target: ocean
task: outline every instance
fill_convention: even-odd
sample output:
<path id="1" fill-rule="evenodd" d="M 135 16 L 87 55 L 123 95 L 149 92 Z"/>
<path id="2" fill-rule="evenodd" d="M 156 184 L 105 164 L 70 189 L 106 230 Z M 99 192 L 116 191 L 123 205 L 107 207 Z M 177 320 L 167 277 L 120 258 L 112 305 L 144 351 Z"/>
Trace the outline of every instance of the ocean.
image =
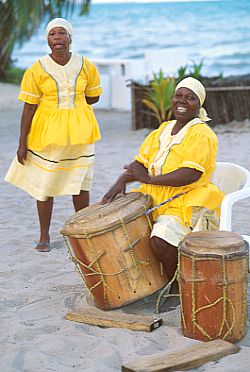
<path id="1" fill-rule="evenodd" d="M 73 50 L 86 56 L 91 59 L 144 59 L 144 53 L 163 50 L 170 54 L 187 53 L 189 63 L 196 64 L 203 60 L 202 76 L 216 76 L 222 73 L 224 77 L 231 75 L 242 75 L 250 73 L 250 0 L 223 0 L 217 1 L 146 3 L 91 4 L 89 14 L 80 17 L 77 8 L 68 19 L 74 26 L 73 45 Z M 42 24 L 34 36 L 20 48 L 16 48 L 13 55 L 17 67 L 28 68 L 34 61 L 49 51 L 44 34 L 45 24 Z"/>

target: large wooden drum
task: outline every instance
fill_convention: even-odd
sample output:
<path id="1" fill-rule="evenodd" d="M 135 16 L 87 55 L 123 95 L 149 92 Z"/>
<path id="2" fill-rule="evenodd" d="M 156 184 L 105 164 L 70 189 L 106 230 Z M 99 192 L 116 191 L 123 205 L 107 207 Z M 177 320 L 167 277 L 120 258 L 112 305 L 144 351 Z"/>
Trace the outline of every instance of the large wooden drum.
<path id="1" fill-rule="evenodd" d="M 188 337 L 203 341 L 207 341 L 219 338 L 232 342 L 238 341 L 246 334 L 246 303 L 248 272 L 248 250 L 244 241 L 241 236 L 233 232 L 219 231 L 209 231 L 205 232 L 196 232 L 188 234 L 180 245 L 179 254 L 179 282 L 181 306 L 182 318 L 182 330 L 184 335 Z"/>
<path id="2" fill-rule="evenodd" d="M 168 281 L 167 275 L 163 270 L 162 265 L 154 256 L 150 246 L 151 219 L 144 213 L 151 206 L 151 198 L 140 193 L 130 193 L 125 196 L 119 198 L 108 204 L 95 204 L 78 212 L 66 222 L 64 228 L 60 231 L 63 235 L 68 237 L 73 252 L 70 252 L 89 291 L 93 296 L 95 304 L 99 309 L 110 309 L 120 307 L 150 295 L 163 287 Z"/>

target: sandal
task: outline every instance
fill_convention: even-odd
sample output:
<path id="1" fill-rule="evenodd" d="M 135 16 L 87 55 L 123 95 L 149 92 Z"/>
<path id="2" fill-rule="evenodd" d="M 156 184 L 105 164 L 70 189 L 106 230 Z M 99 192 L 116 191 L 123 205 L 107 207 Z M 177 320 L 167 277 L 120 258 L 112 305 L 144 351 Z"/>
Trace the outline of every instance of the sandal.
<path id="1" fill-rule="evenodd" d="M 51 248 L 49 240 L 48 242 L 44 242 L 38 243 L 36 247 L 35 248 L 37 251 L 42 252 L 50 252 Z"/>

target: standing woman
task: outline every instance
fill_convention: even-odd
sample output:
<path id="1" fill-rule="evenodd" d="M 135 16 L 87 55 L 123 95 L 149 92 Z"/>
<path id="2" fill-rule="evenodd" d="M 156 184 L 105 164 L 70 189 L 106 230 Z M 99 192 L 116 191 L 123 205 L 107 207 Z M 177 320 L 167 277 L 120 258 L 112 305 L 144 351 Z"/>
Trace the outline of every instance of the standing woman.
<path id="1" fill-rule="evenodd" d="M 8 171 L 5 180 L 25 191 L 36 199 L 40 226 L 40 240 L 35 248 L 41 252 L 50 252 L 50 241 L 49 230 L 53 206 L 53 197 L 60 195 L 72 195 L 75 212 L 89 205 L 89 192 L 92 183 L 94 160 L 94 143 L 100 139 L 99 127 L 93 111 L 91 105 L 97 102 L 102 91 L 100 84 L 100 78 L 96 67 L 88 59 L 70 51 L 72 39 L 72 25 L 63 18 L 56 18 L 47 25 L 46 36 L 51 53 L 41 58 L 26 70 L 21 85 L 20 100 L 24 101 L 18 151 Z"/>

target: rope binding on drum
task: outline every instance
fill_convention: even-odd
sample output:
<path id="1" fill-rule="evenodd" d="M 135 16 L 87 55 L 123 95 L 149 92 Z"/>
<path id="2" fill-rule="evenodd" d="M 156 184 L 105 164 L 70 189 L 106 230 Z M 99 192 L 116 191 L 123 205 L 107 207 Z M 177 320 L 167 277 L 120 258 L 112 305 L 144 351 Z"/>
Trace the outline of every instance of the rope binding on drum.
<path id="1" fill-rule="evenodd" d="M 161 291 L 157 299 L 156 306 L 156 313 L 158 314 L 160 311 L 161 301 L 163 297 L 167 298 L 172 297 L 178 297 L 181 295 L 177 294 L 170 294 L 169 292 L 171 288 L 172 283 L 176 280 L 178 273 L 178 268 L 177 268 L 172 279 L 169 282 Z"/>
<path id="2" fill-rule="evenodd" d="M 191 293 L 192 308 L 191 313 L 191 320 L 194 326 L 200 331 L 203 336 L 209 340 L 212 340 L 216 338 L 220 338 L 225 340 L 232 334 L 233 328 L 235 324 L 236 319 L 236 315 L 234 306 L 227 293 L 227 288 L 229 283 L 227 279 L 226 268 L 225 261 L 226 263 L 226 257 L 222 255 L 222 295 L 214 301 L 204 306 L 197 308 L 195 293 L 196 273 L 196 262 L 204 260 L 214 260 L 214 258 L 204 257 L 198 258 L 192 255 L 192 258 Z M 205 310 L 213 307 L 220 303 L 222 301 L 223 305 L 222 310 L 223 310 L 221 323 L 217 335 L 213 338 L 197 321 L 197 317 L 198 313 Z M 180 297 L 181 319 L 182 319 L 183 326 L 186 330 L 187 326 L 185 320 L 184 312 L 183 307 L 183 300 L 182 287 L 180 284 L 180 276 L 178 279 L 179 283 Z M 246 295 L 244 296 L 243 311 L 243 317 L 241 320 L 242 322 L 245 317 L 246 311 Z M 229 304 L 231 309 L 232 315 L 231 325 L 228 320 L 227 315 L 229 315 L 229 309 L 227 304 Z M 178 253 L 178 267 L 180 267 L 180 250 Z M 223 329 L 227 328 L 226 329 L 224 334 L 222 337 Z M 247 286 L 247 279 L 244 281 L 246 282 L 245 286 Z M 247 275 L 247 269 L 246 271 L 246 277 Z M 245 289 L 245 295 L 246 293 L 246 287 Z"/>

